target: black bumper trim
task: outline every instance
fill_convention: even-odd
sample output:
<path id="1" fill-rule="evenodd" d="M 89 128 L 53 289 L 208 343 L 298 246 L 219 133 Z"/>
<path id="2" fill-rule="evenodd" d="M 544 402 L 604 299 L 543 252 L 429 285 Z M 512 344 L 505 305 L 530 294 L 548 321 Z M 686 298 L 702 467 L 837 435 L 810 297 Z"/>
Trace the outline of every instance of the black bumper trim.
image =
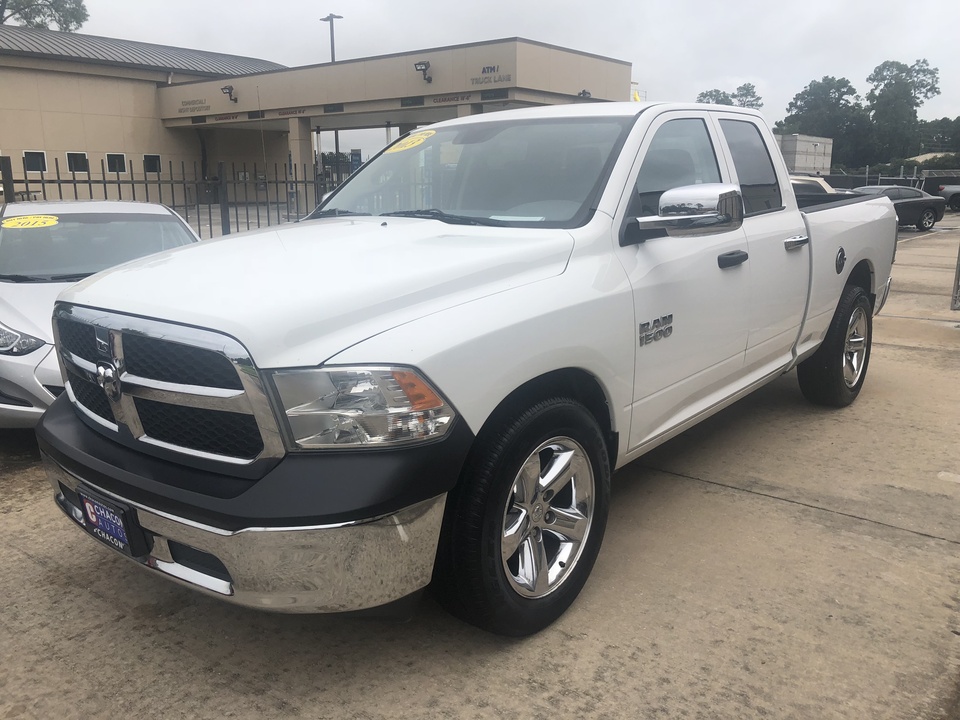
<path id="1" fill-rule="evenodd" d="M 144 454 L 109 440 L 87 426 L 77 416 L 64 395 L 49 408 L 36 428 L 40 449 L 69 472 L 92 486 L 164 513 L 229 531 L 252 527 L 279 527 L 325 525 L 364 520 L 389 514 L 449 491 L 455 485 L 474 437 L 464 422 L 457 420 L 442 440 L 409 448 L 289 454 L 259 480 L 249 480 L 187 467 Z"/>

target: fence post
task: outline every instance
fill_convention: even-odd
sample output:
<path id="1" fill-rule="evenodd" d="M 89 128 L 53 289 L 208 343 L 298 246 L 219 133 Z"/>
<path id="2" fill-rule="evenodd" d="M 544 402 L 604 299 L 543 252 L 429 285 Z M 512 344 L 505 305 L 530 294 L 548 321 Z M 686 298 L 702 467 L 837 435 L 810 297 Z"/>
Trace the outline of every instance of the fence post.
<path id="1" fill-rule="evenodd" d="M 12 162 L 10 156 L 0 156 L 0 181 L 2 184 L 4 202 L 8 203 L 12 203 L 16 202 L 16 197 L 14 189 L 12 166 Z"/>
<path id="2" fill-rule="evenodd" d="M 954 282 L 953 295 L 951 305 L 951 310 L 960 310 L 960 251 L 958 251 L 957 268 Z"/>
<path id="3" fill-rule="evenodd" d="M 218 179 L 219 183 L 218 192 L 218 196 L 220 209 L 221 229 L 223 235 L 229 235 L 231 231 L 231 224 L 229 212 L 229 206 L 227 194 L 228 190 L 227 180 L 225 176 L 225 164 L 221 161 L 218 165 Z"/>

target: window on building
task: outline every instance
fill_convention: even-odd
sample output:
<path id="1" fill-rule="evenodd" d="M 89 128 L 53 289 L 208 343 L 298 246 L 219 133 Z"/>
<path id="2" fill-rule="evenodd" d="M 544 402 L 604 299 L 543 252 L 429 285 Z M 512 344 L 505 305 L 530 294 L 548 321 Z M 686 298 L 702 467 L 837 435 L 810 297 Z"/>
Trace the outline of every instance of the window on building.
<path id="1" fill-rule="evenodd" d="M 143 157 L 144 173 L 159 173 L 162 171 L 161 160 L 161 155 L 151 154 L 149 155 L 144 155 Z"/>
<path id="2" fill-rule="evenodd" d="M 107 153 L 106 157 L 107 171 L 111 173 L 126 173 L 126 168 L 125 155 L 116 153 Z"/>
<path id="3" fill-rule="evenodd" d="M 45 154 L 43 151 L 25 151 L 23 154 L 24 169 L 28 172 L 46 172 L 47 168 Z"/>
<path id="4" fill-rule="evenodd" d="M 89 163 L 86 153 L 71 153 L 69 152 L 66 154 L 67 158 L 68 171 L 72 173 L 89 173 Z"/>
<path id="5" fill-rule="evenodd" d="M 720 124 L 730 149 L 738 177 L 743 198 L 745 214 L 749 215 L 782 209 L 782 197 L 773 163 L 759 130 L 753 123 L 745 121 L 721 119 Z"/>

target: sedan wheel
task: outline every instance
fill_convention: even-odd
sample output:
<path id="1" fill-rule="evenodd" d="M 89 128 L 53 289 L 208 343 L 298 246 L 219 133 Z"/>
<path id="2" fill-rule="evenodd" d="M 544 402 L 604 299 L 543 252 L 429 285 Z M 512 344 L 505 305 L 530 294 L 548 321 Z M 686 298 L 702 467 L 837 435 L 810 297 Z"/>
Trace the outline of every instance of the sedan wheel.
<path id="1" fill-rule="evenodd" d="M 934 210 L 928 208 L 923 211 L 917 223 L 917 228 L 920 230 L 929 230 L 934 227 L 936 220 L 936 214 Z"/>

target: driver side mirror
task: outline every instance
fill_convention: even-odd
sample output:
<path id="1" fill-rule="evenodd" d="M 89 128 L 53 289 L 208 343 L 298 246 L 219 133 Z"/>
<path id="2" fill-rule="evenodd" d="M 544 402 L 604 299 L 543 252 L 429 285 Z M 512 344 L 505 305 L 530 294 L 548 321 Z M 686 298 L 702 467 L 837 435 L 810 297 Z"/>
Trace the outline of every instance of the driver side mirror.
<path id="1" fill-rule="evenodd" d="M 658 215 L 654 216 L 631 218 L 626 222 L 620 238 L 621 246 L 644 243 L 647 239 L 665 234 L 672 237 L 705 236 L 739 229 L 742 225 L 744 213 L 742 196 L 738 185 L 724 183 L 708 183 L 671 188 L 660 196 Z"/>

